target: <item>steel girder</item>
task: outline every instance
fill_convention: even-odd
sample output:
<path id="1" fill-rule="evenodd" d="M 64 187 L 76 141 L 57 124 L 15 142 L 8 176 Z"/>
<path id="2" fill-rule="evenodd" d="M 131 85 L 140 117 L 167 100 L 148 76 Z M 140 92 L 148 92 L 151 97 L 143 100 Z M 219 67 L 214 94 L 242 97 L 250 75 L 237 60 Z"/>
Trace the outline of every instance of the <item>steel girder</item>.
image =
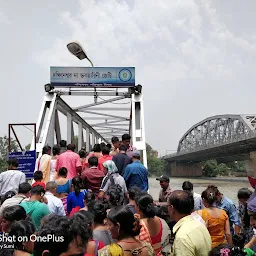
<path id="1" fill-rule="evenodd" d="M 214 147 L 239 141 L 248 139 L 256 136 L 256 115 L 219 115 L 217 116 L 209 117 L 191 127 L 183 136 L 179 142 L 177 152 L 184 153 L 188 152 L 197 151 Z"/>
<path id="2" fill-rule="evenodd" d="M 54 90 L 47 94 L 46 92 L 38 119 L 36 137 L 37 152 L 40 156 L 44 145 L 48 145 L 53 146 L 55 139 L 58 144 L 62 138 L 61 131 L 58 112 L 66 116 L 67 122 L 67 143 L 74 141 L 74 131 L 73 124 L 76 123 L 78 127 L 78 151 L 86 140 L 86 150 L 89 152 L 94 144 L 104 141 L 108 143 L 114 135 L 120 137 L 125 133 L 129 133 L 132 138 L 132 143 L 137 149 L 143 153 L 143 163 L 147 168 L 147 161 L 144 118 L 144 110 L 143 97 L 142 93 L 135 93 L 129 88 L 123 88 L 125 91 L 114 89 L 106 89 L 94 88 L 93 90 L 89 88 L 85 88 L 80 90 L 75 90 L 69 89 L 66 91 Z M 94 96 L 94 103 L 87 104 L 79 107 L 71 108 L 61 97 L 62 95 L 69 96 Z M 108 105 L 109 103 L 113 104 L 123 99 L 127 102 L 119 102 L 118 105 Z M 82 118 L 78 112 L 86 113 L 88 116 Z M 119 106 L 121 105 L 127 105 L 127 107 Z M 86 121 L 90 119 L 90 124 Z M 104 99 L 100 96 L 109 98 Z M 84 130 L 86 136 L 84 137 Z"/>
<path id="3" fill-rule="evenodd" d="M 59 119 L 59 112 L 63 114 L 67 119 L 67 143 L 74 143 L 74 132 L 73 125 L 75 122 L 78 126 L 78 146 L 80 150 L 83 144 L 84 144 L 83 131 L 86 131 L 86 145 L 88 152 L 91 148 L 92 144 L 94 145 L 96 139 L 108 143 L 109 141 L 98 132 L 82 118 L 56 93 L 50 94 L 46 93 L 37 122 L 36 141 L 36 145 L 37 153 L 41 156 L 43 146 L 48 145 L 53 147 L 55 139 L 58 145 L 62 138 L 61 133 L 61 129 Z M 33 145 L 31 142 L 31 150 L 35 150 Z M 89 140 L 91 136 L 92 140 Z"/>

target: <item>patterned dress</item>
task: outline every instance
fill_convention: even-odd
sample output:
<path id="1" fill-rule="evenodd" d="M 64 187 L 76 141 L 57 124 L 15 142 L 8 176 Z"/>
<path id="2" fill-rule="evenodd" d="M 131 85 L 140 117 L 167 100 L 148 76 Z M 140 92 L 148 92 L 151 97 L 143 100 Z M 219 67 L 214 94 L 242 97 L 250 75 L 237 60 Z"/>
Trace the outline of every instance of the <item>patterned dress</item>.
<path id="1" fill-rule="evenodd" d="M 101 256 L 113 256 L 111 255 L 119 256 L 123 256 L 124 254 L 124 252 L 130 252 L 132 256 L 133 255 L 141 255 L 143 249 L 146 247 L 148 248 L 148 256 L 155 256 L 154 251 L 151 245 L 147 243 L 144 243 L 144 244 L 142 247 L 131 250 L 123 250 L 123 249 L 120 245 L 116 244 L 113 244 L 106 246 L 102 249 L 98 251 L 98 255 Z"/>

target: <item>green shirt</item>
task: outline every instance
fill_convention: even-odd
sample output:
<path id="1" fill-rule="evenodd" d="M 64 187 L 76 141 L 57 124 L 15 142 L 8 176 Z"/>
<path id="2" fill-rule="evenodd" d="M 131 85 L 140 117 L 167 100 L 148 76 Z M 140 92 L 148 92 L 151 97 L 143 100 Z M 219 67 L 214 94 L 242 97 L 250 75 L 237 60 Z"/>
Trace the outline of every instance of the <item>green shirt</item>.
<path id="1" fill-rule="evenodd" d="M 41 223 L 41 221 L 45 216 L 50 214 L 50 212 L 47 204 L 39 202 L 40 201 L 26 201 L 28 202 L 23 202 L 20 204 L 25 210 L 27 214 L 28 215 L 30 216 L 36 228 L 37 231 Z"/>
<path id="2" fill-rule="evenodd" d="M 245 253 L 246 251 L 246 255 L 249 256 L 254 256 L 255 254 L 255 252 L 249 248 L 245 248 L 244 251 Z"/>

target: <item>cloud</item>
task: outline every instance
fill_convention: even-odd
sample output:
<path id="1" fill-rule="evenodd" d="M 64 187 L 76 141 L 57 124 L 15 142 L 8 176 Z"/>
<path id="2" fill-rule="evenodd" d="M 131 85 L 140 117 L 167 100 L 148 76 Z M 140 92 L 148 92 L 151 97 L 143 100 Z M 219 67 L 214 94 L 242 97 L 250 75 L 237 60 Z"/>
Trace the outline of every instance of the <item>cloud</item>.
<path id="1" fill-rule="evenodd" d="M 167 145 L 156 137 L 155 130 L 159 131 L 158 136 L 168 136 L 172 125 L 173 117 L 178 122 L 179 118 L 184 119 L 187 111 L 191 111 L 190 122 L 201 121 L 191 116 L 201 104 L 195 104 L 192 95 L 194 94 L 201 98 L 200 92 L 208 83 L 212 84 L 218 81 L 216 87 L 226 87 L 230 89 L 229 84 L 238 81 L 234 74 L 238 76 L 240 71 L 245 69 L 245 62 L 248 75 L 252 75 L 253 69 L 252 60 L 248 61 L 246 57 L 256 56 L 255 35 L 244 37 L 235 36 L 225 25 L 221 20 L 216 10 L 208 0 L 195 1 L 143 0 L 134 1 L 133 5 L 129 6 L 127 1 L 117 0 L 99 1 L 93 0 L 81 1 L 78 13 L 64 12 L 59 15 L 60 26 L 66 26 L 66 32 L 65 36 L 57 38 L 52 47 L 42 52 L 35 53 L 33 60 L 47 68 L 52 65 L 86 65 L 85 62 L 79 62 L 67 52 L 65 46 L 69 40 L 77 40 L 81 42 L 96 66 L 136 66 L 137 82 L 144 85 L 145 99 L 147 136 L 154 146 L 165 152 Z M 178 127 L 173 127 L 173 136 L 170 140 L 171 148 L 175 148 L 180 137 L 189 128 L 188 123 L 183 126 L 181 132 Z M 203 115 L 209 115 L 212 110 L 208 111 L 199 108 Z M 185 110 L 182 106 L 191 103 L 191 110 Z M 175 99 L 183 91 L 185 96 L 179 100 Z M 213 95 L 217 95 L 212 87 Z M 173 106 L 174 102 L 181 106 Z M 216 111 L 222 111 L 217 106 Z M 168 115 L 162 111 L 167 110 Z"/>
<path id="2" fill-rule="evenodd" d="M 2 12 L 0 12 L 0 25 L 1 23 L 4 24 L 11 24 L 11 22 L 7 16 Z"/>

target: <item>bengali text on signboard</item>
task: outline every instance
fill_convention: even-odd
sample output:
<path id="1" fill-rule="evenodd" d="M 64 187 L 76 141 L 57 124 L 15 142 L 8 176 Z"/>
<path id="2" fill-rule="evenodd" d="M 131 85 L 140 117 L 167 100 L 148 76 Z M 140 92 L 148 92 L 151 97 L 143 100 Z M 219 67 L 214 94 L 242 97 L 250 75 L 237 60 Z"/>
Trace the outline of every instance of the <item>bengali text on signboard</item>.
<path id="1" fill-rule="evenodd" d="M 135 86 L 135 67 L 50 67 L 50 78 L 51 84 L 55 87 L 104 87 L 108 88 L 131 87 Z"/>
<path id="2" fill-rule="evenodd" d="M 35 169 L 36 157 L 36 152 L 34 149 L 33 151 L 19 152 L 10 152 L 8 156 L 9 159 L 14 158 L 15 158 L 18 160 L 18 164 L 19 164 L 17 169 L 21 171 L 25 174 L 27 179 L 33 178 L 33 174 Z"/>

